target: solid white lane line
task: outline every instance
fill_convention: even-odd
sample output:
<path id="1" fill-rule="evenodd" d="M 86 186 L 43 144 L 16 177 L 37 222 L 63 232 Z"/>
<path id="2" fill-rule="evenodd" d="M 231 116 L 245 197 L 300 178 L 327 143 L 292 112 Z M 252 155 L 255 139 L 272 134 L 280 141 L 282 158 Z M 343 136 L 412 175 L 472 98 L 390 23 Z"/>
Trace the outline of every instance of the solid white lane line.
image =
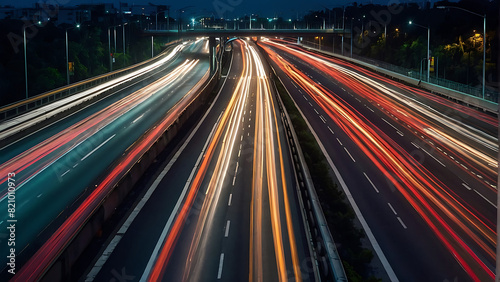
<path id="1" fill-rule="evenodd" d="M 497 207 L 494 203 L 489 200 L 483 195 L 475 189 L 473 189 L 474 191 L 475 192 L 480 196 L 487 202 L 493 206 L 493 207 L 497 208 Z"/>
<path id="2" fill-rule="evenodd" d="M 221 279 L 222 272 L 223 266 L 224 257 L 224 253 L 221 253 L 220 257 L 219 266 L 218 272 L 217 279 Z"/>
<path id="3" fill-rule="evenodd" d="M 391 204 L 389 202 L 387 203 L 394 214 L 397 215 L 397 213 Z"/>
<path id="4" fill-rule="evenodd" d="M 114 134 L 98 146 L 95 148 L 81 159 L 81 161 L 85 160 L 87 158 L 101 147 L 104 145 L 114 137 L 117 135 L 115 134 Z"/>
<path id="5" fill-rule="evenodd" d="M 379 193 L 379 191 L 371 180 L 364 171 L 363 173 L 372 186 L 376 192 L 377 193 Z"/>
<path id="6" fill-rule="evenodd" d="M 407 230 L 407 227 L 404 223 L 400 217 L 397 217 L 398 220 L 405 230 L 406 228 Z"/>
<path id="7" fill-rule="evenodd" d="M 232 198 L 232 192 L 229 196 L 228 205 L 229 206 L 231 206 Z"/>
<path id="8" fill-rule="evenodd" d="M 351 158 L 354 163 L 355 161 L 355 160 L 345 146 L 344 149 L 350 157 Z"/>
<path id="9" fill-rule="evenodd" d="M 223 236 L 228 237 L 229 233 L 230 224 L 230 220 L 227 220 L 225 231 L 225 235 Z"/>

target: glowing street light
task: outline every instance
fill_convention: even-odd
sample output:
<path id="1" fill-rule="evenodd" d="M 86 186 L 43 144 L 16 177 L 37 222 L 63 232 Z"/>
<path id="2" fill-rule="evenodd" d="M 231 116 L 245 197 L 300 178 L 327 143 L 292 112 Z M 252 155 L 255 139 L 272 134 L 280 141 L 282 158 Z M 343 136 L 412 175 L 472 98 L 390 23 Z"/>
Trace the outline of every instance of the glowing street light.
<path id="1" fill-rule="evenodd" d="M 68 86 L 70 84 L 69 71 L 69 59 L 68 42 L 68 30 L 75 28 L 80 28 L 80 24 L 77 24 L 76 26 L 65 29 L 65 33 L 66 57 L 66 70 L 67 82 Z"/>
<path id="2" fill-rule="evenodd" d="M 430 28 L 417 24 L 410 20 L 409 23 L 410 25 L 414 25 L 419 27 L 427 29 L 428 33 L 427 46 L 427 82 L 430 82 Z"/>
<path id="3" fill-rule="evenodd" d="M 28 97 L 28 85 L 27 66 L 27 55 L 26 48 L 27 50 L 26 43 L 27 43 L 26 38 L 26 28 L 37 25 L 41 25 L 41 21 L 36 22 L 38 23 L 34 23 L 30 25 L 24 25 L 23 28 L 23 35 L 24 51 L 24 55 L 25 73 L 25 86 L 26 100 Z"/>

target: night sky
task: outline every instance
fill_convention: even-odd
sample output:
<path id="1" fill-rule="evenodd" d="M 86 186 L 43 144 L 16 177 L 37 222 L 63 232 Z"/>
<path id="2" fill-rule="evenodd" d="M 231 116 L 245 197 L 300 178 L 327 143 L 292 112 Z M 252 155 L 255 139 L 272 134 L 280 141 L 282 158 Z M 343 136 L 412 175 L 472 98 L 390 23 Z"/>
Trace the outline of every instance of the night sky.
<path id="1" fill-rule="evenodd" d="M 427 0 L 362 0 L 358 1 L 348 0 L 312 0 L 314 1 L 301 0 L 204 0 L 162 1 L 158 0 L 147 0 L 123 1 L 122 2 L 139 5 L 146 5 L 150 2 L 155 4 L 164 5 L 171 5 L 171 12 L 190 6 L 194 6 L 185 9 L 186 16 L 190 14 L 196 16 L 213 14 L 220 17 L 221 12 L 225 11 L 224 17 L 228 18 L 241 16 L 251 14 L 257 14 L 263 17 L 278 17 L 291 18 L 300 17 L 311 10 L 321 10 L 325 8 L 332 8 L 344 5 L 349 5 L 354 2 L 365 4 L 380 4 L 412 2 L 421 3 Z M 72 6 L 85 3 L 112 3 L 118 8 L 120 0 L 42 0 L 48 3 L 60 3 L 61 5 Z M 0 0 L 0 5 L 11 5 L 17 7 L 30 7 L 37 1 L 29 0 L 20 0 L 16 1 L 8 0 Z M 436 0 L 430 1 L 435 2 Z"/>

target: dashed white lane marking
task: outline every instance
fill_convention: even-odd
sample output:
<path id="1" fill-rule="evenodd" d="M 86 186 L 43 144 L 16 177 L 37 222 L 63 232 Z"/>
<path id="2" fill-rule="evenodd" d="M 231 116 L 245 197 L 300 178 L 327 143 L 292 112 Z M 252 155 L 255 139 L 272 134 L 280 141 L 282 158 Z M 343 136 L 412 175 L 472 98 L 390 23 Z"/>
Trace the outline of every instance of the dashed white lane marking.
<path id="1" fill-rule="evenodd" d="M 397 213 L 391 204 L 389 202 L 387 203 L 390 208 L 395 215 L 397 215 Z"/>
<path id="2" fill-rule="evenodd" d="M 431 154 L 429 152 L 422 148 L 420 148 L 421 150 L 425 152 L 425 153 L 431 157 L 439 163 L 444 167 L 446 167 L 445 164 L 444 164 Z"/>
<path id="3" fill-rule="evenodd" d="M 229 196 L 228 205 L 229 206 L 231 206 L 232 198 L 232 192 Z"/>
<path id="4" fill-rule="evenodd" d="M 399 129 L 397 128 L 392 124 L 385 119 L 383 118 L 381 118 L 384 122 L 391 126 L 391 127 L 397 131 L 399 131 Z"/>
<path id="5" fill-rule="evenodd" d="M 471 190 L 473 189 L 466 184 L 467 183 L 462 183 L 463 186 L 470 191 Z"/>
<path id="6" fill-rule="evenodd" d="M 494 203 L 489 200 L 483 195 L 475 189 L 472 190 L 475 192 L 487 202 L 493 206 L 493 207 L 497 208 L 497 207 Z"/>
<path id="7" fill-rule="evenodd" d="M 327 126 L 329 130 L 333 135 L 334 133 L 334 131 L 328 126 Z"/>
<path id="8" fill-rule="evenodd" d="M 85 160 L 87 158 L 101 147 L 104 145 L 114 137 L 117 135 L 115 134 L 114 134 L 98 146 L 95 148 L 81 159 L 81 161 Z"/>
<path id="9" fill-rule="evenodd" d="M 229 233 L 230 224 L 230 220 L 227 220 L 225 231 L 225 235 L 223 236 L 228 237 Z"/>
<path id="10" fill-rule="evenodd" d="M 308 101 L 307 97 L 304 95 L 303 94 L 303 98 L 307 101 Z"/>
<path id="11" fill-rule="evenodd" d="M 379 193 L 379 191 L 371 180 L 364 171 L 363 173 L 372 186 L 376 192 L 377 193 Z"/>
<path id="12" fill-rule="evenodd" d="M 60 176 L 63 177 L 68 173 L 71 171 L 69 170 L 66 171 Z"/>
<path id="13" fill-rule="evenodd" d="M 344 149 L 350 157 L 351 158 L 354 163 L 355 161 L 355 160 L 347 149 L 347 148 L 344 147 Z"/>
<path id="14" fill-rule="evenodd" d="M 224 257 L 224 253 L 221 253 L 220 257 L 219 266 L 217 277 L 217 279 L 221 279 L 222 272 L 223 268 Z"/>
<path id="15" fill-rule="evenodd" d="M 320 118 L 323 122 L 324 123 L 326 124 L 326 119 L 321 115 L 320 114 Z"/>
<path id="16" fill-rule="evenodd" d="M 135 123 L 145 115 L 143 113 L 142 115 L 136 118 L 132 123 L 132 124 Z"/>
<path id="17" fill-rule="evenodd" d="M 315 113 L 319 115 L 319 113 L 314 107 L 313 111 L 314 109 Z"/>
<path id="18" fill-rule="evenodd" d="M 374 110 L 367 106 L 368 109 L 372 112 L 374 112 Z"/>
<path id="19" fill-rule="evenodd" d="M 406 228 L 407 230 L 407 227 L 404 223 L 400 217 L 397 217 L 398 220 L 405 230 Z"/>
<path id="20" fill-rule="evenodd" d="M 340 145 L 343 145 L 341 141 L 337 138 L 336 138 Z"/>
<path id="21" fill-rule="evenodd" d="M 311 107 L 313 106 L 310 101 L 309 104 Z"/>

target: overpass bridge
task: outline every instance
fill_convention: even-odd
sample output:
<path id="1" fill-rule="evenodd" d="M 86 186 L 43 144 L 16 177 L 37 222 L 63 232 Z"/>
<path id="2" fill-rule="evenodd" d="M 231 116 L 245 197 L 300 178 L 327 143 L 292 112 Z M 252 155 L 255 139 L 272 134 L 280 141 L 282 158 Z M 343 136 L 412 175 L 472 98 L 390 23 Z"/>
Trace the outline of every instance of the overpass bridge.
<path id="1" fill-rule="evenodd" d="M 194 37 L 204 36 L 215 37 L 240 36 L 289 36 L 293 37 L 302 36 L 336 35 L 342 35 L 350 37 L 351 31 L 350 29 L 192 29 L 190 30 L 147 30 L 142 34 L 150 36 L 171 36 Z"/>

